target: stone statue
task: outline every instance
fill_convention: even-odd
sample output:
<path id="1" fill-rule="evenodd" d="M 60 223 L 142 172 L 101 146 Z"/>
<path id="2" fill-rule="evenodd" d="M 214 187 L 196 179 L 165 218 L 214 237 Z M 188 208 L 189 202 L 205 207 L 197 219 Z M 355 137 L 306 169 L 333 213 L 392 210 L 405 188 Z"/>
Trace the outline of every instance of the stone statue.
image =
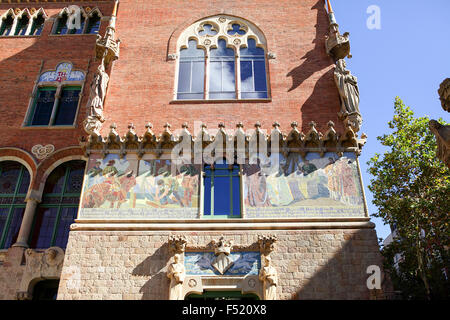
<path id="1" fill-rule="evenodd" d="M 439 122 L 435 120 L 430 120 L 429 125 L 430 129 L 436 137 L 438 147 L 436 153 L 437 157 L 442 161 L 450 168 L 450 125 L 443 125 L 439 123 Z"/>
<path id="2" fill-rule="evenodd" d="M 264 267 L 260 271 L 259 278 L 264 284 L 264 300 L 276 300 L 277 298 L 276 294 L 278 281 L 277 272 L 275 268 L 271 264 L 271 259 L 269 255 L 264 258 Z"/>
<path id="3" fill-rule="evenodd" d="M 339 91 L 341 102 L 341 114 L 345 116 L 356 113 L 360 114 L 359 107 L 360 96 L 356 76 L 351 75 L 350 71 L 346 69 L 346 64 L 344 59 L 342 59 L 337 61 L 334 76 L 337 87 Z"/>
<path id="4" fill-rule="evenodd" d="M 87 133 L 98 133 L 101 125 L 105 120 L 103 116 L 103 105 L 109 80 L 109 77 L 105 70 L 103 59 L 96 72 L 93 80 L 91 84 L 89 101 L 87 105 L 88 109 L 88 117 L 85 121 L 85 129 Z"/>
<path id="5" fill-rule="evenodd" d="M 180 260 L 180 254 L 174 254 L 174 262 L 169 267 L 167 272 L 167 276 L 171 279 L 170 283 L 169 294 L 169 300 L 184 300 L 183 293 L 183 283 L 185 279 L 185 269 L 184 265 Z"/>

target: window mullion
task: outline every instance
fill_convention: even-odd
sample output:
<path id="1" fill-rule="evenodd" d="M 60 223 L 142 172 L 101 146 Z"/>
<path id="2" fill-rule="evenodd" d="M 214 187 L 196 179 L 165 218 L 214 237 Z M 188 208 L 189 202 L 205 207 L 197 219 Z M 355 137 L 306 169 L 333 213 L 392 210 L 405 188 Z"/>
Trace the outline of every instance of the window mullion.
<path id="1" fill-rule="evenodd" d="M 204 87 L 204 99 L 207 100 L 209 99 L 209 89 L 210 67 L 210 55 L 209 48 L 207 48 L 205 55 L 205 77 L 204 82 L 205 80 Z"/>
<path id="2" fill-rule="evenodd" d="M 62 86 L 58 86 L 56 91 L 55 94 L 55 99 L 50 119 L 48 125 L 51 126 L 53 125 L 56 115 L 56 112 L 59 107 L 62 94 Z"/>
<path id="3" fill-rule="evenodd" d="M 234 165 L 229 173 L 230 173 L 229 177 L 230 185 L 230 199 L 229 197 L 230 205 L 230 216 L 233 216 L 233 173 Z"/>
<path id="4" fill-rule="evenodd" d="M 240 54 L 238 49 L 236 49 L 235 62 L 235 75 L 236 91 L 236 95 L 237 99 L 241 99 L 241 73 L 240 58 Z"/>
<path id="5" fill-rule="evenodd" d="M 214 216 L 214 173 L 215 175 L 214 170 L 215 169 L 211 168 L 211 202 L 211 216 Z"/>

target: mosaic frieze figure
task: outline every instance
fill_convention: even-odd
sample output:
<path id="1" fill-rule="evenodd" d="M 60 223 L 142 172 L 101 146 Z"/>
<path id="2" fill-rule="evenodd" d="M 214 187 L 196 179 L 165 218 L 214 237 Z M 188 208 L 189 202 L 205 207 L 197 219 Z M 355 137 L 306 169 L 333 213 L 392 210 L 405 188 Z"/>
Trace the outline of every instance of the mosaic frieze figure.
<path id="1" fill-rule="evenodd" d="M 339 114 L 342 118 L 352 119 L 352 127 L 355 132 L 359 131 L 359 128 L 362 122 L 359 109 L 360 97 L 358 85 L 356 77 L 351 74 L 349 70 L 346 69 L 346 65 L 345 60 L 341 59 L 336 62 L 336 68 L 334 74 L 334 78 L 339 92 L 341 104 L 341 110 Z"/>
<path id="2" fill-rule="evenodd" d="M 103 61 L 99 66 L 95 74 L 94 78 L 92 82 L 90 91 L 90 95 L 87 106 L 88 110 L 88 116 L 85 122 L 85 128 L 86 132 L 90 134 L 94 133 L 99 136 L 99 130 L 102 124 L 105 120 L 103 116 L 103 105 L 109 80 L 109 77 L 105 70 Z"/>
<path id="3" fill-rule="evenodd" d="M 167 276 L 170 280 L 169 296 L 169 300 L 184 300 L 183 291 L 183 285 L 186 275 L 184 264 L 181 260 L 181 254 L 174 254 L 174 262 L 168 267 Z"/>
<path id="4" fill-rule="evenodd" d="M 264 259 L 264 267 L 262 267 L 260 271 L 259 278 L 265 284 L 263 285 L 264 291 L 264 300 L 277 300 L 277 291 L 278 277 L 276 269 L 273 267 L 270 256 L 266 256 Z"/>

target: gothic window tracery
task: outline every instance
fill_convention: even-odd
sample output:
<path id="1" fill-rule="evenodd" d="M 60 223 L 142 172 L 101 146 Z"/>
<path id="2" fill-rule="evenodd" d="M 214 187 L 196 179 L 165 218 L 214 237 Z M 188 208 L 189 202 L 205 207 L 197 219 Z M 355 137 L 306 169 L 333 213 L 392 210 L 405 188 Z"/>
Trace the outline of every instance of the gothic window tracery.
<path id="1" fill-rule="evenodd" d="M 267 51 L 265 38 L 261 31 L 253 24 L 243 19 L 222 15 L 203 19 L 188 27 L 180 36 L 177 43 L 178 55 L 175 100 L 216 100 L 265 99 L 269 98 L 268 72 L 266 55 Z"/>

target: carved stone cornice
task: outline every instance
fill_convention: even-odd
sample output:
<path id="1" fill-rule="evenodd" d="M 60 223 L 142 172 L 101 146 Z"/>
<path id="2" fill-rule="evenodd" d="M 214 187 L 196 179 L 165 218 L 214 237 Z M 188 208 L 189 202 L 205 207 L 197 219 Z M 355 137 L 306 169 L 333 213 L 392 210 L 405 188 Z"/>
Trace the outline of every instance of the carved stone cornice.
<path id="1" fill-rule="evenodd" d="M 291 124 L 292 129 L 288 132 L 283 132 L 278 123 L 274 123 L 272 132 L 267 133 L 262 129 L 260 124 L 256 123 L 256 130 L 251 134 L 247 135 L 243 129 L 242 123 L 238 123 L 233 133 L 227 132 L 223 123 L 219 123 L 219 129 L 215 135 L 209 135 L 206 125 L 202 125 L 200 130 L 195 137 L 189 132 L 187 123 L 183 124 L 179 134 L 172 132 L 170 124 L 166 123 L 164 129 L 159 136 L 152 131 L 152 123 L 147 123 L 143 135 L 139 136 L 133 124 L 128 125 L 128 131 L 121 137 L 117 130 L 117 126 L 113 123 L 107 136 L 103 137 L 95 134 L 80 139 L 80 144 L 86 154 L 99 153 L 106 155 L 110 153 L 117 153 L 121 155 L 132 153 L 136 153 L 141 157 L 145 154 L 153 154 L 158 157 L 165 152 L 170 152 L 180 143 L 190 144 L 195 151 L 202 150 L 208 147 L 219 147 L 218 143 L 222 142 L 223 150 L 236 154 L 244 147 L 248 157 L 250 145 L 258 146 L 261 141 L 267 143 L 267 152 L 271 153 L 271 145 L 277 142 L 280 153 L 287 154 L 291 152 L 298 153 L 305 157 L 307 153 L 318 153 L 322 155 L 329 151 L 341 155 L 345 152 L 352 152 L 359 156 L 367 138 L 363 133 L 360 139 L 353 129 L 352 123 L 346 121 L 346 127 L 343 133 L 336 133 L 334 122 L 330 121 L 328 125 L 328 129 L 324 134 L 318 131 L 315 121 L 310 123 L 310 130 L 305 134 L 299 130 L 297 121 Z M 226 150 L 230 147 L 234 150 Z"/>

